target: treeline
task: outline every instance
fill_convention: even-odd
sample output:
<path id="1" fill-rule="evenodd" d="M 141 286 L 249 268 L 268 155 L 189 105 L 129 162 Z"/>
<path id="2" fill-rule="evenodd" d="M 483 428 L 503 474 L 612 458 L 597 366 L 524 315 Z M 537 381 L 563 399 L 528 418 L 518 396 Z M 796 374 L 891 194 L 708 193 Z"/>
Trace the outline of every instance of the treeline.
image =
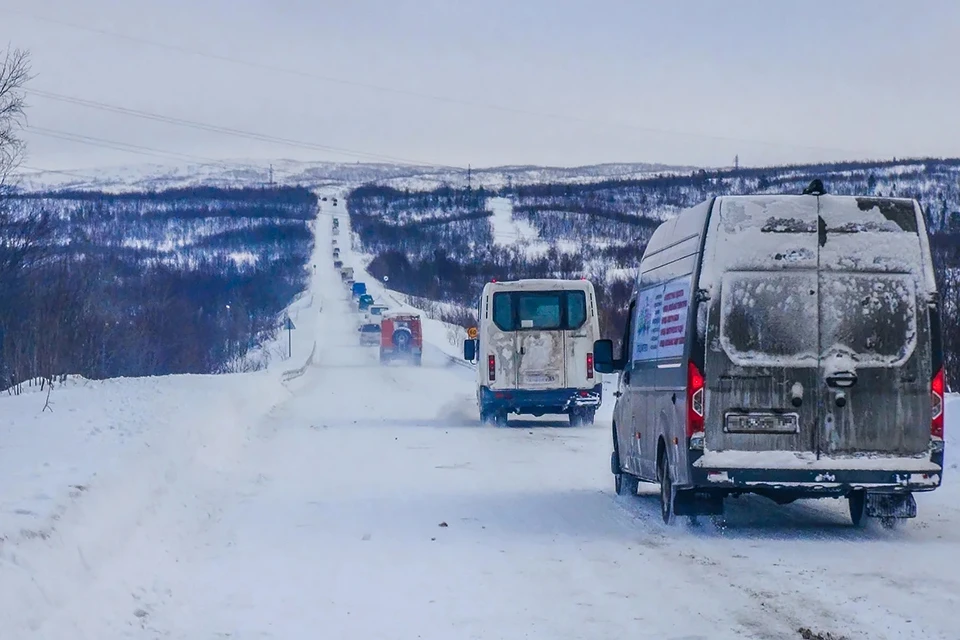
<path id="1" fill-rule="evenodd" d="M 313 238 L 310 226 L 317 213 L 316 198 L 309 190 L 294 188 L 226 190 L 203 187 L 156 192 L 112 194 L 93 192 L 69 192 L 17 195 L 0 200 L 0 388 L 9 388 L 29 379 L 75 373 L 90 378 L 220 372 L 239 366 L 247 352 L 275 334 L 282 309 L 306 286 Z"/>
<path id="2" fill-rule="evenodd" d="M 927 213 L 931 232 L 960 228 L 960 159 L 925 159 L 906 162 L 856 162 L 712 171 L 700 170 L 685 174 L 665 174 L 636 180 L 614 180 L 585 184 L 548 184 L 528 185 L 501 190 L 501 194 L 512 198 L 521 210 L 579 211 L 597 216 L 644 216 L 662 219 L 675 215 L 678 211 L 714 196 L 725 195 L 792 193 L 799 194 L 815 178 L 822 179 L 830 193 L 841 195 L 872 195 L 917 198 Z"/>
<path id="3" fill-rule="evenodd" d="M 917 197 L 926 213 L 944 310 L 943 326 L 949 378 L 960 381 L 960 159 L 929 159 L 905 161 L 836 163 L 667 174 L 632 180 L 614 180 L 585 184 L 553 183 L 505 187 L 495 192 L 445 187 L 421 192 L 374 186 L 360 187 L 347 197 L 351 219 L 361 249 L 374 257 L 369 269 L 376 277 L 389 276 L 391 286 L 405 293 L 472 308 L 483 284 L 493 278 L 588 277 L 598 289 L 603 334 L 613 337 L 622 336 L 635 269 L 655 227 L 682 209 L 716 196 L 756 193 L 801 193 L 813 178 L 822 178 L 830 194 Z M 540 236 L 538 240 L 507 243 L 494 235 L 487 203 L 491 196 L 507 197 L 513 204 L 513 219 L 530 223 Z"/>

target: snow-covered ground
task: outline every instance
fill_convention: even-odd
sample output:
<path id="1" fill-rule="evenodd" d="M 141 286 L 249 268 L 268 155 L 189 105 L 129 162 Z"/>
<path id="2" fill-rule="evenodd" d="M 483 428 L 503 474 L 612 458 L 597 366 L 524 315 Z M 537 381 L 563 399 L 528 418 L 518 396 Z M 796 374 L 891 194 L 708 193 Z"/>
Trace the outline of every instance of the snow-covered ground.
<path id="1" fill-rule="evenodd" d="M 41 412 L 44 396 L 38 393 L 0 399 L 0 638 L 331 639 L 587 638 L 622 637 L 689 639 L 801 638 L 800 629 L 850 639 L 956 639 L 960 587 L 960 485 L 955 448 L 960 445 L 960 397 L 948 401 L 948 468 L 942 489 L 918 496 L 919 517 L 897 530 L 851 528 L 843 501 L 801 502 L 781 508 L 761 498 L 731 499 L 723 526 L 663 526 L 655 489 L 643 487 L 638 497 L 616 497 L 609 471 L 609 415 L 590 428 L 569 428 L 564 420 L 512 420 L 508 429 L 479 426 L 472 373 L 436 344 L 426 352 L 423 367 L 379 366 L 375 348 L 358 346 L 355 314 L 328 258 L 319 260 L 312 292 L 324 296 L 313 323 L 318 357 L 295 379 L 283 384 L 275 366 L 256 373 L 76 383 L 53 392 L 54 412 Z M 318 247 L 330 247 L 329 224 L 317 225 Z"/>
<path id="2" fill-rule="evenodd" d="M 491 221 L 493 228 L 494 243 L 501 245 L 511 245 L 519 243 L 527 244 L 536 242 L 539 238 L 539 232 L 527 220 L 515 218 L 513 214 L 513 206 L 510 198 L 496 197 L 488 200 L 487 207 L 493 214 Z"/>

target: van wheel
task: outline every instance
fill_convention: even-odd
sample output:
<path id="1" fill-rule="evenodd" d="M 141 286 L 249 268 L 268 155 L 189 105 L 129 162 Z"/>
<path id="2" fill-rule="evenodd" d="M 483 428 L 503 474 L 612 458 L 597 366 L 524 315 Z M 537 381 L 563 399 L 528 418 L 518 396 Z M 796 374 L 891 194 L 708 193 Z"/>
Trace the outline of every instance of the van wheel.
<path id="1" fill-rule="evenodd" d="M 848 495 L 848 504 L 851 520 L 854 527 L 861 527 L 865 513 L 865 502 L 866 494 L 865 490 L 853 490 Z"/>
<path id="2" fill-rule="evenodd" d="M 589 426 L 593 425 L 595 420 L 595 410 L 589 409 L 574 409 L 569 414 L 570 426 L 574 427 L 585 426 L 583 425 Z"/>
<path id="3" fill-rule="evenodd" d="M 639 479 L 634 476 L 622 472 L 615 474 L 615 490 L 618 495 L 637 495 L 639 484 Z"/>
<path id="4" fill-rule="evenodd" d="M 662 518 L 665 524 L 671 525 L 675 522 L 674 505 L 674 495 L 673 486 L 666 454 L 662 454 L 660 458 L 658 466 L 658 470 L 660 479 L 660 501 Z"/>
<path id="5" fill-rule="evenodd" d="M 491 426 L 498 427 L 507 426 L 507 413 L 504 411 L 497 411 L 481 411 L 481 422 Z"/>

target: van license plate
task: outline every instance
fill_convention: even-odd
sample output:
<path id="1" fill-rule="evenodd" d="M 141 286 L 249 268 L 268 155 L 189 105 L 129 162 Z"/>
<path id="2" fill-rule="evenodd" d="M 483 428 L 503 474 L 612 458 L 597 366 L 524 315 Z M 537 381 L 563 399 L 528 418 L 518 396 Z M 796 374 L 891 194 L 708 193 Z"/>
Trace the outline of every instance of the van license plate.
<path id="1" fill-rule="evenodd" d="M 728 414 L 725 418 L 724 432 L 729 433 L 771 433 L 790 434 L 799 432 L 799 422 L 798 415 L 794 413 L 777 414 L 771 413 L 751 413 L 749 414 Z"/>
<path id="2" fill-rule="evenodd" d="M 524 376 L 524 381 L 528 383 L 553 383 L 557 381 L 557 375 L 546 373 L 526 373 Z"/>

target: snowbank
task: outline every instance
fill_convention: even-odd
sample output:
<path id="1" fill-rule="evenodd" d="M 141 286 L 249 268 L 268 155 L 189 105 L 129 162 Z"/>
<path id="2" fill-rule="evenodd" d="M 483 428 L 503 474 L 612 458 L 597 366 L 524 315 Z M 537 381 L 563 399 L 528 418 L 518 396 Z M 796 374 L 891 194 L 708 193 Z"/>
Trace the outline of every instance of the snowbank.
<path id="1" fill-rule="evenodd" d="M 91 567 L 107 566 L 143 521 L 162 504 L 197 491 L 196 471 L 225 469 L 251 438 L 250 427 L 290 393 L 268 371 L 248 374 L 117 379 L 55 388 L 50 397 L 52 411 L 43 411 L 45 394 L 28 394 L 0 399 L 0 618 L 4 631 L 31 629 L 93 580 Z M 8 637 L 25 637 L 14 632 Z"/>

